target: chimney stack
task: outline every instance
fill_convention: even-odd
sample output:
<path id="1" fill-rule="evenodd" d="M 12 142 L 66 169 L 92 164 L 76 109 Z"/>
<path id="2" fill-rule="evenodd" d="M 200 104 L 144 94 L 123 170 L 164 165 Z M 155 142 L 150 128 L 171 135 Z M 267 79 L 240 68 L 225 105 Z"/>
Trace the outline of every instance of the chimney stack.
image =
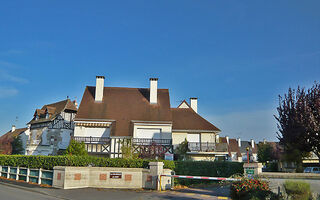
<path id="1" fill-rule="evenodd" d="M 95 101 L 98 102 L 102 102 L 103 98 L 104 85 L 104 81 L 105 77 L 103 76 L 96 76 L 96 82 L 95 97 Z"/>
<path id="2" fill-rule="evenodd" d="M 238 138 L 238 146 L 241 147 L 241 140 L 242 139 Z"/>
<path id="3" fill-rule="evenodd" d="M 266 139 L 263 139 L 263 144 L 266 144 Z"/>
<path id="4" fill-rule="evenodd" d="M 251 139 L 251 147 L 254 148 L 254 141 L 255 140 Z"/>
<path id="5" fill-rule="evenodd" d="M 226 136 L 226 140 L 228 145 L 229 145 L 229 136 Z"/>
<path id="6" fill-rule="evenodd" d="M 16 129 L 16 126 L 14 125 L 12 125 L 11 133 L 12 131 L 13 133 Z"/>
<path id="7" fill-rule="evenodd" d="M 218 133 L 216 136 L 215 134 L 216 143 L 220 143 L 219 137 Z"/>
<path id="8" fill-rule="evenodd" d="M 195 97 L 191 98 L 190 99 L 190 105 L 193 110 L 197 113 L 197 98 L 193 98 Z"/>
<path id="9" fill-rule="evenodd" d="M 150 78 L 150 104 L 157 104 L 157 92 L 158 78 Z"/>

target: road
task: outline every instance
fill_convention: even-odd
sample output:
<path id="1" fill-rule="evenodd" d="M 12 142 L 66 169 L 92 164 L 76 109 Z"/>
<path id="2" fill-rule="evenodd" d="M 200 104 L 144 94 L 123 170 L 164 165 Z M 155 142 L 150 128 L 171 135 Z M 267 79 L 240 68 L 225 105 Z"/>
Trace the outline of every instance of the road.
<path id="1" fill-rule="evenodd" d="M 320 180 L 310 179 L 285 179 L 275 178 L 272 178 L 268 179 L 263 179 L 270 182 L 270 187 L 273 191 L 277 193 L 278 189 L 278 186 L 282 187 L 284 182 L 287 180 L 294 181 L 302 181 L 306 182 L 310 184 L 311 191 L 315 193 L 320 194 Z M 283 188 L 282 189 L 283 191 Z"/>
<path id="2" fill-rule="evenodd" d="M 130 190 L 108 189 L 100 189 L 90 188 L 78 189 L 66 190 L 50 188 L 40 188 L 39 186 L 31 185 L 24 183 L 17 183 L 8 181 L 0 180 L 0 200 L 40 200 L 44 199 L 49 200 L 95 200 L 106 199 L 115 200 L 119 199 L 138 200 L 147 200 L 151 199 L 158 200 L 163 200 L 174 199 L 180 200 L 184 199 L 187 200 L 210 199 L 228 199 L 227 197 L 219 196 L 228 192 L 228 188 L 224 187 L 220 188 L 213 187 L 209 188 L 195 189 L 187 189 L 174 191 L 170 191 L 160 192 L 148 190 Z"/>

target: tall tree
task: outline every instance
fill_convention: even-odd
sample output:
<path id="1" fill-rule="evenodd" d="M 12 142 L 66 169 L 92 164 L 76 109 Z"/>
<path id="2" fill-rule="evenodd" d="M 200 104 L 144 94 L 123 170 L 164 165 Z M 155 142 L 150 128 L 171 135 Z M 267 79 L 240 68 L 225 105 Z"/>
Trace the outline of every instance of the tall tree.
<path id="1" fill-rule="evenodd" d="M 277 132 L 278 138 L 281 144 L 285 145 L 285 150 L 294 149 L 298 149 L 301 153 L 301 157 L 305 156 L 308 152 L 313 152 L 317 155 L 320 161 L 320 91 L 320 86 L 316 81 L 311 88 L 307 90 L 298 86 L 297 90 L 289 88 L 288 93 L 284 95 L 284 97 L 279 96 L 278 116 L 274 116 L 278 122 L 277 127 L 278 125 L 279 132 Z"/>
<path id="2" fill-rule="evenodd" d="M 258 146 L 258 161 L 264 163 L 266 163 L 268 161 L 272 161 L 273 159 L 273 150 L 271 146 L 267 143 L 266 144 L 262 143 L 261 142 Z"/>
<path id="3" fill-rule="evenodd" d="M 19 135 L 15 137 L 14 138 L 11 143 L 12 149 L 11 155 L 12 154 L 22 154 L 24 150 L 23 146 L 22 141 Z"/>

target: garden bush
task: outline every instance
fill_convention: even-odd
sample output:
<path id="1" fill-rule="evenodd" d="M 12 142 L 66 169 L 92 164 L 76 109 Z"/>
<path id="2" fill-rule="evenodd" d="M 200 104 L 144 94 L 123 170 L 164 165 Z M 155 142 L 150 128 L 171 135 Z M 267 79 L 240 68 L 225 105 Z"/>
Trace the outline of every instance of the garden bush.
<path id="1" fill-rule="evenodd" d="M 286 182 L 285 180 L 284 187 L 286 192 L 289 197 L 294 200 L 305 200 L 310 199 L 311 195 L 310 184 L 302 181 L 291 181 L 287 180 Z"/>
<path id="2" fill-rule="evenodd" d="M 234 162 L 216 161 L 176 161 L 175 164 L 174 170 L 177 175 L 187 175 L 200 176 L 223 177 L 229 177 L 236 174 L 243 174 L 243 163 Z M 201 184 L 212 183 L 212 181 L 208 180 L 201 180 L 181 179 L 175 179 L 177 183 L 182 185 Z"/>
<path id="3" fill-rule="evenodd" d="M 12 166 L 17 167 L 15 166 L 34 168 L 53 169 L 54 166 L 89 166 L 104 167 L 116 167 L 137 168 L 146 168 L 149 166 L 149 162 L 154 160 L 136 159 L 110 158 L 99 157 L 89 156 L 36 156 L 14 155 L 0 155 L 0 165 L 5 166 Z M 173 169 L 175 165 L 173 161 L 161 161 L 164 162 L 164 168 Z"/>
<path id="4" fill-rule="evenodd" d="M 273 199 L 274 195 L 271 191 L 269 187 L 269 183 L 267 181 L 263 181 L 259 179 L 255 179 L 243 178 L 239 181 L 233 182 L 230 188 L 230 194 L 233 200 L 234 199 L 242 199 L 246 200 L 261 199 Z"/>

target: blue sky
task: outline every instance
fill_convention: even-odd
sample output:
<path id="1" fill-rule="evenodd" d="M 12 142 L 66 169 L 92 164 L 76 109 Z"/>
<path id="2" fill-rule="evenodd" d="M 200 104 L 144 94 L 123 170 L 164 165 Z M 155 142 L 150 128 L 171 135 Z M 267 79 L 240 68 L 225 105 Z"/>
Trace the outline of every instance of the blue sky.
<path id="1" fill-rule="evenodd" d="M 10 129 L 12 124 L 22 127 L 31 119 L 35 109 L 43 105 L 64 99 L 69 96 L 80 101 L 86 85 L 95 85 L 95 75 L 106 75 L 105 86 L 149 87 L 149 77 L 159 77 L 159 88 L 170 88 L 171 106 L 176 106 L 185 98 L 198 97 L 198 112 L 222 130 L 221 136 L 240 137 L 244 139 L 252 138 L 258 140 L 276 138 L 276 123 L 272 116 L 276 111 L 278 95 L 285 93 L 288 87 L 300 85 L 308 87 L 320 79 L 320 1 L 315 0 L 303 1 L 288 0 L 284 1 L 273 0 L 263 1 L 216 1 L 212 0 L 194 1 L 185 0 L 169 1 L 51 1 L 43 0 L 18 1 L 13 0 L 0 2 L 0 135 Z"/>

